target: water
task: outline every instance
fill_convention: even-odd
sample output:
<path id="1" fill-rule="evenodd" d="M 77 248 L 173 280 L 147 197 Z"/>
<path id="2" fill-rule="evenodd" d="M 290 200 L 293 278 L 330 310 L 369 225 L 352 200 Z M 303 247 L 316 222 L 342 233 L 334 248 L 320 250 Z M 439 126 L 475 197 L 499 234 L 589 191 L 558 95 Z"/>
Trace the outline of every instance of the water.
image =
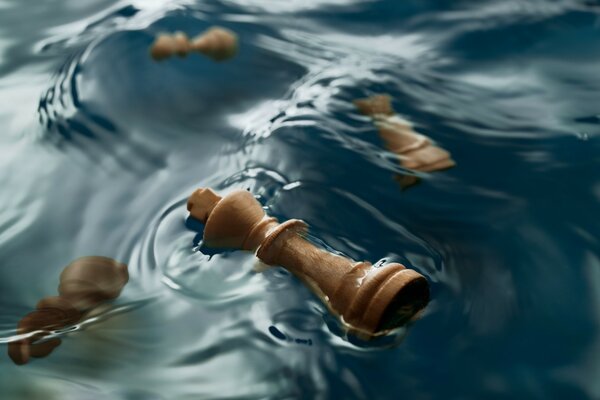
<path id="1" fill-rule="evenodd" d="M 75 258 L 90 255 L 108 256 L 129 264 L 130 281 L 111 309 L 62 337 L 64 343 L 49 356 L 18 367 L 6 356 L 0 358 L 2 399 L 179 399 L 218 398 L 477 399 L 481 398 L 600 399 L 600 248 L 599 244 L 600 144 L 600 3 L 593 1 L 473 1 L 315 0 L 311 1 L 225 0 L 220 2 L 116 0 L 23 2 L 4 0 L 0 2 L 0 206 L 0 335 L 3 355 L 18 322 L 42 297 L 55 295 L 60 271 Z M 311 226 L 311 234 L 326 245 L 357 260 L 402 262 L 428 276 L 433 298 L 423 318 L 393 345 L 360 345 L 344 338 L 315 296 L 281 268 L 255 273 L 253 255 L 227 251 L 210 257 L 197 251 L 199 226 L 186 218 L 185 199 L 195 188 L 208 185 L 222 192 L 248 187 L 272 214 L 282 219 L 302 218 Z M 376 93 L 390 93 L 396 110 L 449 151 L 458 164 L 453 170 L 421 175 L 421 184 L 402 192 L 392 176 L 403 170 L 383 147 L 371 120 L 358 114 L 351 100 Z M 240 52 L 235 59 L 219 64 L 199 56 L 154 63 L 147 52 L 156 33 L 179 30 L 194 35 L 213 25 L 227 26 L 241 36 Z"/>

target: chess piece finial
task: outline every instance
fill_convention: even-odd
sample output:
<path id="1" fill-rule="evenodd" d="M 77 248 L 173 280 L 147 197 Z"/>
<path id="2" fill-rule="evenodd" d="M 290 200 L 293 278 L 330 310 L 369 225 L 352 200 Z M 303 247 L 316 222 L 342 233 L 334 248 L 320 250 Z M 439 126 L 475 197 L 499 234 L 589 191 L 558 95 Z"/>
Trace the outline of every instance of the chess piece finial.
<path id="1" fill-rule="evenodd" d="M 428 281 L 420 274 L 397 263 L 375 267 L 368 262 L 357 262 L 319 248 L 302 237 L 308 226 L 302 221 L 294 219 L 280 223 L 274 218 L 267 216 L 261 206 L 248 191 L 238 190 L 222 198 L 210 189 L 199 189 L 190 196 L 187 206 L 191 216 L 205 222 L 204 241 L 207 246 L 226 248 L 236 248 L 256 252 L 258 258 L 269 265 L 279 265 L 287 269 L 304 282 L 319 296 L 332 311 L 342 317 L 343 321 L 355 331 L 372 336 L 385 333 L 406 323 L 425 307 L 429 299 Z"/>

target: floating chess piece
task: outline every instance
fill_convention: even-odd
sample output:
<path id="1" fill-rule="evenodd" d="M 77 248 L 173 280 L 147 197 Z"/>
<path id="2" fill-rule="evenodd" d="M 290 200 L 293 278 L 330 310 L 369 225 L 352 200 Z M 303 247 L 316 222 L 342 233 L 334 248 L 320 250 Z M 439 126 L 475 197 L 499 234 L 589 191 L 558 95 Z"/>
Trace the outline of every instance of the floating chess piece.
<path id="1" fill-rule="evenodd" d="M 61 344 L 61 340 L 57 338 L 42 340 L 53 332 L 75 324 L 81 320 L 85 314 L 107 301 L 117 298 L 128 280 L 127 266 L 105 257 L 83 257 L 74 261 L 63 270 L 60 277 L 59 296 L 45 298 L 39 301 L 35 311 L 28 314 L 18 322 L 17 333 L 22 334 L 32 333 L 34 334 L 18 341 L 9 343 L 8 350 L 9 357 L 18 365 L 26 364 L 31 357 L 45 357 Z"/>
<path id="2" fill-rule="evenodd" d="M 414 131 L 411 124 L 397 115 L 391 105 L 391 99 L 389 95 L 375 95 L 367 98 L 354 100 L 354 103 L 360 112 L 371 117 L 374 121 L 379 130 L 379 134 L 384 142 L 387 149 L 399 155 L 401 166 L 408 169 L 424 172 L 432 172 L 447 169 L 456 165 L 450 153 L 432 143 L 431 139 Z M 418 178 L 414 176 L 405 175 L 397 177 L 402 187 L 410 186 L 418 182 Z"/>
<path id="3" fill-rule="evenodd" d="M 190 40 L 184 32 L 177 32 L 173 35 L 165 34 L 160 34 L 151 47 L 150 52 L 153 59 L 160 61 L 176 55 L 180 57 L 185 57 L 192 51 L 200 53 L 216 61 L 222 61 L 231 58 L 237 53 L 238 47 L 238 38 L 235 33 L 227 29 L 219 27 L 212 27 L 192 40 Z"/>
<path id="4" fill-rule="evenodd" d="M 187 206 L 191 216 L 205 223 L 203 242 L 209 247 L 236 248 L 256 252 L 258 258 L 268 265 L 281 265 L 303 281 L 324 301 L 331 311 L 341 316 L 343 321 L 355 332 L 372 336 L 383 334 L 406 323 L 425 307 L 429 299 L 428 281 L 420 274 L 397 263 L 376 267 L 367 262 L 357 262 L 318 248 L 304 238 L 307 226 L 303 221 L 293 219 L 279 224 L 276 219 L 267 216 L 261 206 L 248 191 L 238 190 L 222 198 L 210 189 L 198 189 L 189 198 Z"/>

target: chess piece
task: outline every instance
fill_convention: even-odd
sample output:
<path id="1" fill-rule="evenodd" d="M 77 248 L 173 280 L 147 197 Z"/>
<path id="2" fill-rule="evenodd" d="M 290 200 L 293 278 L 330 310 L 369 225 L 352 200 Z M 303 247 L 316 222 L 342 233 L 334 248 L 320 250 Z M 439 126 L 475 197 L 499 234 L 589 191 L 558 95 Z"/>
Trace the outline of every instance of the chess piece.
<path id="1" fill-rule="evenodd" d="M 60 283 L 58 289 L 61 298 L 68 300 L 74 307 L 82 311 L 86 311 L 118 296 L 128 280 L 127 266 L 110 258 L 104 257 L 93 256 L 79 258 L 67 266 L 60 275 Z"/>
<path id="2" fill-rule="evenodd" d="M 191 48 L 190 41 L 188 37 L 185 33 L 178 31 L 172 36 L 173 44 L 172 48 L 174 54 L 182 58 L 187 56 Z"/>
<path id="3" fill-rule="evenodd" d="M 22 334 L 37 332 L 29 337 L 8 344 L 8 356 L 18 365 L 26 364 L 31 357 L 41 358 L 47 356 L 57 347 L 61 344 L 60 338 L 54 338 L 37 343 L 35 342 L 49 335 L 50 331 L 60 329 L 78 322 L 82 315 L 79 311 L 72 307 L 69 302 L 58 297 L 44 299 L 38 303 L 37 310 L 31 312 L 19 321 L 17 328 L 17 333 Z"/>
<path id="4" fill-rule="evenodd" d="M 160 61 L 176 55 L 180 57 L 186 57 L 191 51 L 200 53 L 216 61 L 222 61 L 231 58 L 237 53 L 238 47 L 238 38 L 235 33 L 227 29 L 220 27 L 212 27 L 192 40 L 190 40 L 184 32 L 177 32 L 173 35 L 165 34 L 158 35 L 151 47 L 150 52 L 153 59 Z"/>
<path id="5" fill-rule="evenodd" d="M 191 45 L 191 49 L 201 53 L 216 61 L 222 61 L 231 58 L 237 53 L 238 47 L 238 39 L 235 33 L 227 29 L 219 27 L 212 27 L 192 40 Z"/>
<path id="6" fill-rule="evenodd" d="M 150 54 L 154 60 L 159 61 L 165 60 L 173 56 L 177 47 L 176 39 L 173 36 L 165 34 L 159 34 L 156 38 L 152 44 L 152 47 L 150 47 Z"/>
<path id="7" fill-rule="evenodd" d="M 354 100 L 354 103 L 360 112 L 372 118 L 387 149 L 399 155 L 399 161 L 402 167 L 413 170 L 424 172 L 431 172 L 443 170 L 456 166 L 451 157 L 450 153 L 432 143 L 431 139 L 414 131 L 411 124 L 396 114 L 391 105 L 391 99 L 389 95 L 375 95 L 367 98 Z M 406 175 L 398 176 L 398 180 L 403 187 L 411 186 L 418 181 L 417 177 Z"/>
<path id="8" fill-rule="evenodd" d="M 62 343 L 60 338 L 43 339 L 54 331 L 66 328 L 79 322 L 85 314 L 102 304 L 117 297 L 128 280 L 127 266 L 109 258 L 103 257 L 82 257 L 69 264 L 60 275 L 59 296 L 47 297 L 39 301 L 36 306 L 36 310 L 28 314 L 19 321 L 17 328 L 17 334 L 33 334 L 14 342 L 8 344 L 8 354 L 15 364 L 21 365 L 27 363 L 32 356 L 38 358 L 47 356 Z"/>
<path id="9" fill-rule="evenodd" d="M 370 336 L 383 334 L 406 323 L 425 307 L 429 299 L 428 281 L 420 274 L 397 263 L 376 267 L 367 262 L 358 262 L 320 249 L 303 237 L 308 226 L 302 221 L 294 219 L 279 224 L 275 218 L 267 216 L 261 206 L 248 191 L 238 190 L 222 198 L 210 189 L 198 189 L 189 198 L 187 207 L 191 215 L 205 224 L 203 241 L 208 247 L 235 248 L 256 252 L 258 258 L 268 265 L 279 265 L 287 269 L 300 279 L 321 298 L 331 311 L 338 315 L 353 331 Z"/>

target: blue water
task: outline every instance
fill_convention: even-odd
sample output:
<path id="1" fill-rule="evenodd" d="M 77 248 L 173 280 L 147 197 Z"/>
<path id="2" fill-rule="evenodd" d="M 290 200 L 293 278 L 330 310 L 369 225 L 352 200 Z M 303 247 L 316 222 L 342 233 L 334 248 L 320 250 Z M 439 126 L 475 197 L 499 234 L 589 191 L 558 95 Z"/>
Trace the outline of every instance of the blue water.
<path id="1" fill-rule="evenodd" d="M 397 0 L 221 0 L 30 1 L 0 0 L 0 351 L 0 398 L 5 399 L 509 399 L 599 399 L 600 393 L 600 2 L 580 0 L 401 1 Z M 222 191 L 248 187 L 278 219 L 303 218 L 321 243 L 357 260 L 401 262 L 428 277 L 433 298 L 422 318 L 392 344 L 361 345 L 344 336 L 318 300 L 300 282 L 279 267 L 258 274 L 252 254 L 227 252 L 210 256 L 198 250 L 198 226 L 186 218 L 185 198 L 200 185 Z M 55 295 L 60 271 L 75 258 L 90 255 L 108 256 L 129 264 L 130 280 L 121 296 L 99 317 L 62 336 L 63 344 L 49 356 L 16 367 L 6 355 L 6 344 L 15 338 L 17 320 L 33 309 L 40 298 Z M 356 112 L 351 100 L 377 93 L 390 93 L 397 111 L 452 154 L 457 167 L 428 175 L 403 170 L 381 142 L 372 121 Z M 236 58 L 219 64 L 198 55 L 155 63 L 147 51 L 157 33 L 181 30 L 192 36 L 216 24 L 239 33 L 240 51 Z M 399 172 L 418 174 L 421 184 L 403 191 L 392 178 Z"/>

